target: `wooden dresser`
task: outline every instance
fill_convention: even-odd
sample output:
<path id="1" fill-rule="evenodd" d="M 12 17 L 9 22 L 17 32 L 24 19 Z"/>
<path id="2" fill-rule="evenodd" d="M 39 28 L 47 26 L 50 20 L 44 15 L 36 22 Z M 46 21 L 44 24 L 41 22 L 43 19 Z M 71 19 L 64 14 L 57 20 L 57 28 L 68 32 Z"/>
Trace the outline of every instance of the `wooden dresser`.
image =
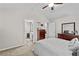
<path id="1" fill-rule="evenodd" d="M 40 40 L 45 39 L 45 35 L 46 33 L 45 29 L 39 29 L 41 30 L 37 30 L 37 40 Z"/>
<path id="2" fill-rule="evenodd" d="M 59 33 L 58 36 L 58 38 L 64 39 L 69 41 L 73 39 L 74 38 L 79 38 L 79 35 L 78 35 L 66 34 L 62 33 L 64 34 Z"/>

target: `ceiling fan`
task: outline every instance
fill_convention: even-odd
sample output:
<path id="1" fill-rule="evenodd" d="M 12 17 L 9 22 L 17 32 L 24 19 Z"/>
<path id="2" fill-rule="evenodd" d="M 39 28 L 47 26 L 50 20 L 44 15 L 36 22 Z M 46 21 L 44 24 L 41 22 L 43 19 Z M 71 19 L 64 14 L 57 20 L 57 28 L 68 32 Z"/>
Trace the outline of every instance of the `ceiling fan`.
<path id="1" fill-rule="evenodd" d="M 51 3 L 47 5 L 41 8 L 44 9 L 48 7 L 51 7 L 51 10 L 55 10 L 54 9 L 55 4 L 57 6 L 62 4 L 64 3 Z"/>

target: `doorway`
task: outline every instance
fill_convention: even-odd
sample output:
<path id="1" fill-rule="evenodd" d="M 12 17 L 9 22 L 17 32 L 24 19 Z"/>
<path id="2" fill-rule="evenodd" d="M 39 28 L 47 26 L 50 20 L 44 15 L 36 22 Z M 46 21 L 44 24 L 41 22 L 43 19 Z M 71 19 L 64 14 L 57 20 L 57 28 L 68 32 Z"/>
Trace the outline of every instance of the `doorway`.
<path id="1" fill-rule="evenodd" d="M 32 39 L 33 36 L 32 31 L 32 22 L 28 20 L 25 20 L 25 39 L 33 40 Z"/>

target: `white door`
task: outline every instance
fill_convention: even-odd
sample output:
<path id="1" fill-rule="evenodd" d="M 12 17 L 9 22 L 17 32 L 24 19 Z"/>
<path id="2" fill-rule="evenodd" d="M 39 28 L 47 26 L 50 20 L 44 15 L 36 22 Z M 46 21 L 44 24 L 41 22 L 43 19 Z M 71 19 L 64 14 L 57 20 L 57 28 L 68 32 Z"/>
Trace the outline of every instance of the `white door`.
<path id="1" fill-rule="evenodd" d="M 50 38 L 51 37 L 55 37 L 55 23 L 48 23 L 48 37 Z"/>

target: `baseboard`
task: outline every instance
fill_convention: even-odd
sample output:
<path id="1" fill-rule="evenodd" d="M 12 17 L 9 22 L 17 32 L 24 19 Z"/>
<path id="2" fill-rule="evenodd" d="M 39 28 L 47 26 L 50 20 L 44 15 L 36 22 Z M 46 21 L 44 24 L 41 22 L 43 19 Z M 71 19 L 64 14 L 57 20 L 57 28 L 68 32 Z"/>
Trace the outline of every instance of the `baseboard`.
<path id="1" fill-rule="evenodd" d="M 13 49 L 24 46 L 24 44 L 22 45 L 14 46 L 2 49 L 0 49 L 0 52 L 8 50 Z"/>

